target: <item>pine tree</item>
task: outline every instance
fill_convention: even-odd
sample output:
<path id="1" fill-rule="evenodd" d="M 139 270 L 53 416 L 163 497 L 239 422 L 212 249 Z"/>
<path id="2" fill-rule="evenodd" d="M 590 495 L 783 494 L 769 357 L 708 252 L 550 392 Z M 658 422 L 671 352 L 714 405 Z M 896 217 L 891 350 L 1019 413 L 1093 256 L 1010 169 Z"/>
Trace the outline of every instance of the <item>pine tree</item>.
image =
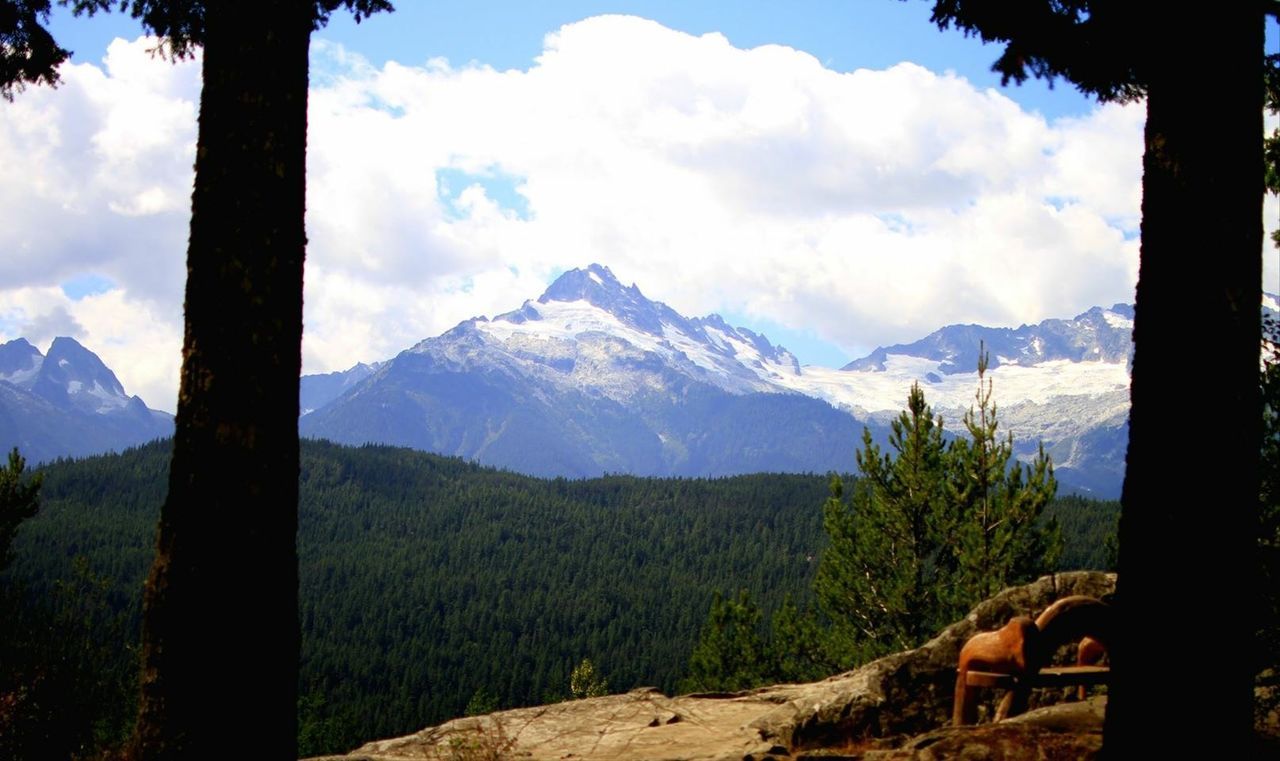
<path id="1" fill-rule="evenodd" d="M 856 460 L 862 475 L 854 484 L 850 502 L 842 500 L 843 485 L 838 477 L 832 478 L 832 495 L 824 506 L 824 524 L 831 542 L 822 558 L 814 585 L 818 600 L 833 625 L 833 642 L 843 654 L 842 665 L 849 665 L 883 653 L 913 647 L 950 620 L 954 612 L 948 604 L 955 565 L 949 549 L 957 518 L 947 501 L 946 451 L 941 418 L 935 418 L 918 384 L 913 384 L 905 410 L 891 424 L 890 445 L 896 455 L 883 454 L 866 429 Z"/>
<path id="2" fill-rule="evenodd" d="M 1029 580 L 1051 569 L 1061 549 L 1056 522 L 1042 527 L 1038 518 L 1057 492 L 1052 466 L 1041 445 L 1034 463 L 1026 467 L 1013 459 L 1013 434 L 1000 438 L 992 382 L 986 375 L 989 359 L 984 347 L 979 348 L 977 404 L 966 413 L 963 421 L 970 438 L 957 439 L 950 448 L 948 497 L 956 516 L 956 601 L 962 610 L 1013 584 Z"/>
<path id="3" fill-rule="evenodd" d="M 800 609 L 789 593 L 772 618 L 771 625 L 770 657 L 772 664 L 771 681 L 790 683 L 808 682 L 823 678 L 839 669 L 830 659 L 823 632 L 812 612 Z"/>
<path id="4" fill-rule="evenodd" d="M 681 688 L 690 691 L 731 691 L 748 689 L 762 684 L 769 678 L 770 672 L 765 646 L 760 634 L 761 612 L 746 590 L 741 590 L 736 600 L 725 598 L 718 591 L 714 596 L 707 621 L 703 627 L 689 663 L 689 675 L 682 683 Z"/>
<path id="5" fill-rule="evenodd" d="M 1041 523 L 1042 512 L 1057 491 L 1051 464 L 1042 447 L 1031 466 L 1013 459 L 1013 436 L 1000 437 L 985 351 L 980 348 L 978 403 L 964 417 L 968 436 L 946 444 L 942 419 L 934 416 L 918 383 L 909 392 L 906 409 L 892 422 L 889 443 L 893 453 L 883 453 L 866 430 L 856 459 L 861 472 L 846 502 L 842 479 L 832 477 L 831 496 L 824 505 L 824 524 L 829 540 L 813 584 L 816 596 L 830 624 L 829 657 L 841 667 L 850 667 L 882 654 L 918 646 L 977 603 L 1009 585 L 1027 580 L 1054 567 L 1061 546 L 1056 522 Z"/>
<path id="6" fill-rule="evenodd" d="M 9 454 L 7 467 L 0 466 L 0 570 L 5 569 L 11 560 L 11 544 L 18 527 L 23 521 L 34 516 L 39 509 L 42 478 L 40 474 L 24 478 L 25 460 L 15 446 Z"/>

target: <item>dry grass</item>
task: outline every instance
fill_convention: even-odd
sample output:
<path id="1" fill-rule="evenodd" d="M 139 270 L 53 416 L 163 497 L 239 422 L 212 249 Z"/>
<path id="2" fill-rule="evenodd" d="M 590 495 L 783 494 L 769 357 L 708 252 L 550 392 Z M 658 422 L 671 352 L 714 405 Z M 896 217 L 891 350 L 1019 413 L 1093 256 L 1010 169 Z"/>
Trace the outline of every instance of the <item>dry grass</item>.
<path id="1" fill-rule="evenodd" d="M 434 761 L 507 761 L 516 757 L 514 751 L 516 744 L 515 737 L 508 736 L 502 723 L 495 720 L 489 726 L 479 725 L 474 729 L 456 733 L 449 737 L 443 746 L 436 746 L 430 758 Z"/>

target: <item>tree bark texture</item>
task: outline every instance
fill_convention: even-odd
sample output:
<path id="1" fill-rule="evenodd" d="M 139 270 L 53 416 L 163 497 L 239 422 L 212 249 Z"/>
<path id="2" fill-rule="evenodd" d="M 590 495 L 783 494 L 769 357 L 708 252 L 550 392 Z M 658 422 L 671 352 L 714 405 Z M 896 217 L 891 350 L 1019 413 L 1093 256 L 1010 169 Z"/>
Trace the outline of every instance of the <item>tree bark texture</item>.
<path id="1" fill-rule="evenodd" d="M 1253 583 L 1261 413 L 1259 387 L 1262 183 L 1262 89 L 1263 19 L 1257 4 L 1225 3 L 1194 12 L 1166 6 L 1153 10 L 1143 55 L 1149 55 L 1139 280 L 1137 285 L 1129 444 L 1122 500 L 1118 591 L 1121 632 L 1111 649 L 1114 679 L 1107 711 L 1105 746 L 1107 758 L 1211 757 L 1251 734 L 1253 610 L 1234 609 L 1222 595 L 1237 587 L 1247 599 Z"/>
<path id="2" fill-rule="evenodd" d="M 195 183 L 188 253 L 183 360 L 169 488 L 160 519 L 157 555 L 145 590 L 142 701 L 132 754 L 141 759 L 239 757 L 296 759 L 296 702 L 299 644 L 297 601 L 298 399 L 303 288 L 306 120 L 311 4 L 294 0 L 270 0 L 255 4 L 252 13 L 235 4 L 207 4 Z"/>

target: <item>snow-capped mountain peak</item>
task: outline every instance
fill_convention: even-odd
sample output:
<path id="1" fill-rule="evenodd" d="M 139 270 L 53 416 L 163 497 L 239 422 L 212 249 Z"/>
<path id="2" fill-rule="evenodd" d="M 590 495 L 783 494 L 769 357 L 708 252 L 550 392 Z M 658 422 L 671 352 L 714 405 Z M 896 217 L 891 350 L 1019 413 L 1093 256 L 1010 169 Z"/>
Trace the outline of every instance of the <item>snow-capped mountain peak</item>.
<path id="1" fill-rule="evenodd" d="M 994 328 L 971 324 L 946 326 L 913 343 L 878 348 L 867 356 L 849 363 L 841 370 L 883 372 L 891 355 L 931 360 L 939 363 L 937 370 L 946 375 L 972 373 L 976 370 L 980 346 L 989 353 L 991 370 L 1006 364 L 1026 366 L 1061 360 L 1072 362 L 1096 361 L 1126 364 L 1130 352 L 1134 313 L 1131 305 L 1117 304 L 1108 309 L 1095 307 L 1069 320 L 1049 319 L 1034 325 L 1023 325 L 1017 328 Z"/>
<path id="2" fill-rule="evenodd" d="M 583 475 L 604 470 L 644 473 L 704 474 L 788 469 L 819 470 L 850 467 L 859 425 L 881 431 L 902 409 L 912 382 L 924 384 L 930 404 L 954 424 L 973 403 L 979 345 L 987 348 L 1004 430 L 1014 430 L 1021 456 L 1029 456 L 1042 440 L 1064 479 L 1074 470 L 1076 484 L 1108 493 L 1119 488 L 1128 406 L 1128 363 L 1133 312 L 1130 306 L 1095 307 L 1073 318 L 1011 328 L 951 324 L 914 343 L 881 348 L 841 370 L 801 366 L 791 353 L 751 330 L 733 326 L 717 314 L 688 318 L 632 285 L 624 286 L 607 267 L 596 264 L 562 273 L 540 297 L 493 318 L 475 317 L 434 338 L 427 338 L 374 371 L 320 378 L 342 392 L 331 400 L 319 398 L 299 423 L 305 433 L 351 442 L 376 441 L 416 446 L 542 474 Z"/>
<path id="3" fill-rule="evenodd" d="M 527 301 L 520 309 L 497 316 L 491 320 L 475 319 L 454 330 L 472 330 L 498 344 L 512 357 L 545 365 L 556 371 L 559 380 L 581 387 L 605 388 L 607 395 L 618 398 L 668 385 L 657 376 L 669 371 L 737 394 L 764 391 L 781 391 L 768 379 L 775 374 L 799 374 L 799 362 L 787 350 L 746 329 L 732 327 L 716 314 L 690 320 L 660 301 L 648 300 L 636 285 L 623 286 L 606 266 L 595 264 L 563 273 L 536 301 Z M 647 367 L 650 374 L 641 381 L 636 372 Z M 430 340 L 414 348 L 418 351 L 426 350 Z M 450 356 L 459 361 L 458 351 Z"/>
<path id="4" fill-rule="evenodd" d="M 629 328 L 657 336 L 663 335 L 663 324 L 677 324 L 685 322 L 684 318 L 661 302 L 649 301 L 634 283 L 629 288 L 622 285 L 607 266 L 592 264 L 584 269 L 574 269 L 561 274 L 537 300 L 536 305 L 527 302 L 519 313 L 531 318 L 530 310 L 539 314 L 559 303 L 569 304 L 583 302 L 604 311 Z M 504 319 L 505 314 L 494 319 Z"/>
<path id="5" fill-rule="evenodd" d="M 0 381 L 6 381 L 21 388 L 29 388 L 43 363 L 44 357 L 38 350 L 22 337 L 0 345 Z"/>
<path id="6" fill-rule="evenodd" d="M 130 405 L 133 400 L 125 392 L 119 380 L 97 355 L 69 337 L 56 337 L 46 356 L 21 337 L 0 346 L 0 380 L 40 397 L 60 407 L 73 407 L 82 411 L 103 414 L 122 409 Z"/>
<path id="7" fill-rule="evenodd" d="M 97 355 L 71 338 L 59 337 L 54 340 L 46 356 L 24 339 L 19 338 L 0 345 L 0 421 L 0 452 L 17 445 L 29 460 L 37 462 L 60 456 L 84 456 L 138 444 L 172 433 L 172 418 L 168 414 L 148 409 L 140 397 L 127 395 L 118 378 Z"/>

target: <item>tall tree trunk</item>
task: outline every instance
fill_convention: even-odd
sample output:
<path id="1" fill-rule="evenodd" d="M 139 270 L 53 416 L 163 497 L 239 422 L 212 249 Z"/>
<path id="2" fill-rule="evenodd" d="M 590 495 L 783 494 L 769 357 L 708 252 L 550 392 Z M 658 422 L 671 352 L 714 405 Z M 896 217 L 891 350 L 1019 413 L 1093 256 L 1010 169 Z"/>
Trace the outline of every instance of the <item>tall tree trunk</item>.
<path id="1" fill-rule="evenodd" d="M 142 700 L 133 751 L 142 759 L 240 757 L 295 759 L 298 652 L 296 527 L 298 460 L 297 427 L 304 253 L 305 157 L 310 3 L 294 0 L 269 0 L 255 4 L 252 13 L 236 4 L 207 4 L 195 185 L 188 254 L 183 362 L 168 496 L 161 513 L 157 555 L 145 591 Z"/>
<path id="2" fill-rule="evenodd" d="M 1259 370 L 1261 258 L 1263 18 L 1256 3 L 1226 3 L 1196 12 L 1152 7 L 1145 54 L 1150 57 L 1143 183 L 1141 264 L 1136 299 L 1129 449 L 1122 501 L 1119 589 L 1122 639 L 1111 646 L 1115 680 L 1107 712 L 1106 748 L 1108 758 L 1210 757 L 1251 732 L 1253 611 L 1233 609 L 1224 598 L 1228 588 L 1252 589 L 1253 534 L 1257 511 L 1260 422 Z M 1182 717 L 1169 726 L 1169 707 Z M 1194 337 L 1207 334 L 1213 339 L 1201 344 Z"/>

